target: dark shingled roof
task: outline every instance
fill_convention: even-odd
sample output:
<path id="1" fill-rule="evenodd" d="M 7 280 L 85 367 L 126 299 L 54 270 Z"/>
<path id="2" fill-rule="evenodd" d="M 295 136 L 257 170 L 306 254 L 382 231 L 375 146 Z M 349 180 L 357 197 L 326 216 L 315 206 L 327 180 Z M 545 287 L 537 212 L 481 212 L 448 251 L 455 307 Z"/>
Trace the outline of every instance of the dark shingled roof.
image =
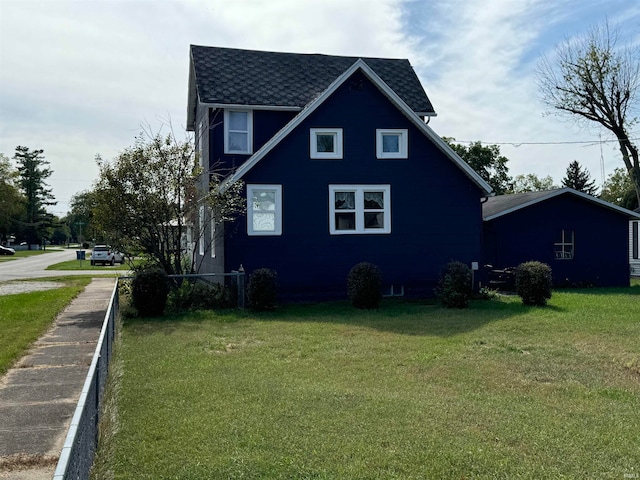
<path id="1" fill-rule="evenodd" d="M 204 103 L 242 105 L 295 107 L 302 108 L 328 87 L 334 80 L 348 69 L 359 58 L 313 54 L 296 54 L 200 46 L 191 45 L 191 57 L 195 81 L 200 101 Z M 382 80 L 400 96 L 414 112 L 424 115 L 435 115 L 434 109 L 408 60 L 401 59 L 362 58 Z"/>
<path id="2" fill-rule="evenodd" d="M 603 200 L 575 190 L 571 188 L 566 187 L 552 190 L 530 192 L 515 194 L 507 194 L 490 197 L 482 205 L 483 220 L 491 219 L 531 205 L 561 195 L 571 195 L 608 209 L 631 218 L 640 218 L 638 214 Z"/>
<path id="3" fill-rule="evenodd" d="M 482 205 L 483 218 L 487 218 L 505 211 L 519 207 L 528 203 L 536 201 L 546 197 L 552 192 L 550 191 L 536 191 L 534 192 L 530 192 L 515 194 L 507 194 L 490 197 Z"/>

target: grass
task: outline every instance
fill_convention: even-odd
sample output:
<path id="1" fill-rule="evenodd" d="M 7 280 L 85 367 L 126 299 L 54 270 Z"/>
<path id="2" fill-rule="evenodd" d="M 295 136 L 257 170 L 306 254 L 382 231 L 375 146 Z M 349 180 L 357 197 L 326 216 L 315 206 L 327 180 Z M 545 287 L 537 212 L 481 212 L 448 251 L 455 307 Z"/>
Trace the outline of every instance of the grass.
<path id="1" fill-rule="evenodd" d="M 67 277 L 63 278 L 48 278 L 47 281 L 59 281 L 65 285 L 56 289 L 10 295 L 0 295 L 0 375 L 4 374 L 14 362 L 24 354 L 32 343 L 40 337 L 49 327 L 58 314 L 65 308 L 74 297 L 78 295 L 91 280 L 90 277 Z"/>
<path id="2" fill-rule="evenodd" d="M 126 271 L 131 270 L 131 266 L 126 262 L 123 264 L 117 264 L 113 266 L 107 265 L 91 265 L 89 255 L 87 259 L 82 261 L 78 260 L 73 260 L 62 262 L 48 266 L 45 270 L 54 270 L 67 271 L 72 270 L 93 271 L 97 269 L 103 270 Z"/>
<path id="3" fill-rule="evenodd" d="M 153 320 L 127 320 L 122 330 L 109 409 L 118 414 L 100 446 L 94 478 L 269 479 L 614 478 L 637 474 L 640 468 L 640 285 L 632 288 L 555 292 L 547 308 L 524 307 L 516 296 L 475 302 L 470 310 L 446 310 L 432 305 L 387 301 L 379 311 L 357 311 L 343 303 L 285 307 L 268 314 L 202 312 Z"/>
<path id="4" fill-rule="evenodd" d="M 14 255 L 0 255 L 0 262 L 8 261 L 38 255 L 44 254 L 57 251 L 60 251 L 60 248 L 50 247 L 46 250 L 17 250 Z"/>

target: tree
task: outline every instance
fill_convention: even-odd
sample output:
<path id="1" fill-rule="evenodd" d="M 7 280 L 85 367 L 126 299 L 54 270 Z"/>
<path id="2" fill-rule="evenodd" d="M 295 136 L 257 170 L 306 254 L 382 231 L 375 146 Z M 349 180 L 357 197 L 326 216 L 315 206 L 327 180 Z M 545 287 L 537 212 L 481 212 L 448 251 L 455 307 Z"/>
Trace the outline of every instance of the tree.
<path id="1" fill-rule="evenodd" d="M 82 243 L 85 239 L 90 238 L 102 241 L 106 240 L 98 236 L 94 220 L 94 210 L 96 207 L 96 198 L 94 190 L 86 190 L 73 195 L 70 202 L 71 209 L 65 220 L 68 226 L 71 237 L 75 239 L 78 243 Z"/>
<path id="2" fill-rule="evenodd" d="M 9 235 L 15 232 L 17 224 L 16 220 L 23 216 L 24 208 L 24 199 L 20 193 L 16 183 L 18 172 L 11 167 L 10 160 L 4 155 L 0 153 L 0 240 L 5 241 Z"/>
<path id="3" fill-rule="evenodd" d="M 589 171 L 585 169 L 583 169 L 577 161 L 572 161 L 568 167 L 566 172 L 566 176 L 562 181 L 562 185 L 590 195 L 595 195 L 597 191 L 597 187 L 595 185 L 595 180 L 591 179 Z"/>
<path id="4" fill-rule="evenodd" d="M 558 188 L 557 186 L 553 184 L 553 178 L 550 176 L 540 178 L 535 174 L 527 174 L 525 175 L 517 175 L 514 179 L 510 193 L 519 193 L 550 190 Z"/>
<path id="5" fill-rule="evenodd" d="M 506 166 L 508 159 L 500 154 L 500 148 L 496 145 L 487 145 L 483 146 L 479 141 L 471 143 L 468 147 L 455 143 L 455 138 L 444 138 L 445 142 L 477 173 L 490 185 L 496 194 L 502 194 L 509 191 L 512 179 L 508 174 L 508 167 Z"/>
<path id="6" fill-rule="evenodd" d="M 640 169 L 638 149 L 628 134 L 636 121 L 632 110 L 637 107 L 638 89 L 640 82 L 640 56 L 637 48 L 617 48 L 618 32 L 609 28 L 608 21 L 601 25 L 593 27 L 584 37 L 576 40 L 567 40 L 557 48 L 555 57 L 551 60 L 546 57 L 542 58 L 538 65 L 538 85 L 544 102 L 558 113 L 567 115 L 583 125 L 598 124 L 612 133 L 616 139 L 627 171 L 634 185 L 637 199 L 640 203 Z"/>
<path id="7" fill-rule="evenodd" d="M 48 229 L 53 223 L 53 216 L 46 211 L 46 207 L 56 204 L 51 190 L 45 182 L 53 172 L 48 168 L 49 162 L 44 159 L 43 150 L 36 150 L 30 151 L 29 147 L 17 146 L 13 159 L 17 162 L 18 178 L 18 186 L 24 195 L 26 203 L 26 211 L 21 224 L 24 228 L 24 234 L 29 245 L 42 243 L 41 242 Z"/>
<path id="8" fill-rule="evenodd" d="M 612 174 L 605 181 L 600 194 L 600 198 L 604 200 L 625 208 L 632 210 L 639 207 L 634 186 L 626 171 L 622 168 L 616 168 Z"/>
<path id="9" fill-rule="evenodd" d="M 201 173 L 196 165 L 192 141 L 178 141 L 171 135 L 166 136 L 143 134 L 136 138 L 134 146 L 127 148 L 110 163 L 98 156 L 99 176 L 93 193 L 95 197 L 94 222 L 112 246 L 129 255 L 140 251 L 168 274 L 182 274 L 197 271 L 195 251 L 186 258 L 184 241 L 191 227 L 194 239 L 204 239 L 204 227 L 200 221 L 201 207 L 208 206 L 214 213 L 214 220 L 218 223 L 232 220 L 244 209 L 246 200 L 241 197 L 242 186 L 239 181 L 221 190 L 218 176 L 212 173 L 209 193 L 197 193 L 196 184 Z"/>

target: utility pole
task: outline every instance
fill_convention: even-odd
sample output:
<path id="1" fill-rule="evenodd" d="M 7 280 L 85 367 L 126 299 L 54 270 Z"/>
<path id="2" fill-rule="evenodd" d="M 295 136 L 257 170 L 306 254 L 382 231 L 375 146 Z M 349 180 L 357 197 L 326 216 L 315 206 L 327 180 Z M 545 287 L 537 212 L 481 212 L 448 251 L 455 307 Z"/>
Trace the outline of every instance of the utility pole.
<path id="1" fill-rule="evenodd" d="M 87 222 L 78 221 L 73 224 L 79 227 L 78 243 L 81 245 L 82 245 L 82 226 L 87 224 L 85 223 Z"/>

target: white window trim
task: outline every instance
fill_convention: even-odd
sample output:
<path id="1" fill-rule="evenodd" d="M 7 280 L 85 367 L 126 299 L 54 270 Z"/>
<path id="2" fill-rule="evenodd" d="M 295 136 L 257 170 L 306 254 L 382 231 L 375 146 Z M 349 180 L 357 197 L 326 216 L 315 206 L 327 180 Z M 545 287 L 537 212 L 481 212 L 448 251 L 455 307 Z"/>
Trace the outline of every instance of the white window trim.
<path id="1" fill-rule="evenodd" d="M 253 154 L 253 111 L 245 109 L 224 109 L 224 154 Z M 247 131 L 241 130 L 229 130 L 229 112 L 242 112 L 247 113 Z M 247 145 L 248 149 L 244 151 L 236 150 L 229 150 L 229 133 L 235 133 L 233 132 L 242 133 L 248 133 Z"/>
<path id="2" fill-rule="evenodd" d="M 199 234 L 198 243 L 198 252 L 200 256 L 204 256 L 205 252 L 205 246 L 204 241 L 205 243 L 204 232 L 204 227 L 205 207 L 200 205 L 199 210 L 199 229 L 198 236 Z"/>
<path id="3" fill-rule="evenodd" d="M 250 236 L 278 236 L 282 234 L 282 185 L 251 184 L 246 186 L 247 190 L 247 234 Z M 275 208 L 274 231 L 253 231 L 253 209 L 252 200 L 254 190 L 271 190 L 275 191 L 276 204 Z"/>
<path id="4" fill-rule="evenodd" d="M 215 216 L 213 210 L 211 211 L 210 222 L 210 231 L 211 235 L 210 248 L 210 252 L 211 258 L 216 258 L 216 223 Z"/>
<path id="5" fill-rule="evenodd" d="M 408 129 L 376 129 L 376 154 L 378 159 L 404 159 L 408 158 Z M 383 152 L 383 135 L 399 135 L 399 152 Z"/>
<path id="6" fill-rule="evenodd" d="M 343 159 L 343 128 L 310 128 L 310 157 L 313 159 Z M 317 152 L 317 143 L 316 138 L 318 134 L 323 135 L 335 135 L 335 140 L 334 144 L 335 148 L 335 152 Z"/>
<path id="7" fill-rule="evenodd" d="M 390 185 L 329 185 L 329 229 L 331 235 L 375 234 L 387 234 L 391 233 L 391 189 Z M 355 202 L 356 226 L 355 230 L 339 230 L 335 228 L 335 214 L 340 211 L 335 209 L 335 192 L 349 192 L 355 192 Z M 384 223 L 383 228 L 365 228 L 364 223 L 364 191 L 371 192 L 384 192 L 384 203 L 383 207 L 384 219 Z"/>

